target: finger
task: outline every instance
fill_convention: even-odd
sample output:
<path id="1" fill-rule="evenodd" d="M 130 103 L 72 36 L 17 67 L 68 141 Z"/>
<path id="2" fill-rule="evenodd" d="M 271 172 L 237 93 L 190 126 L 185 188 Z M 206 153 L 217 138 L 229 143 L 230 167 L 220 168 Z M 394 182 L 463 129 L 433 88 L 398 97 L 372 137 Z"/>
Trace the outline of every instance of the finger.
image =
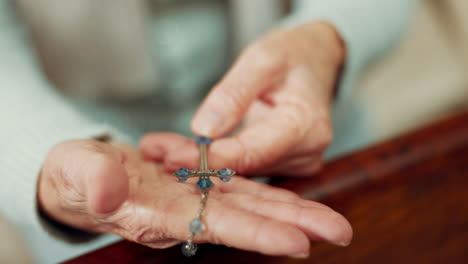
<path id="1" fill-rule="evenodd" d="M 194 116 L 191 125 L 194 134 L 215 138 L 221 137 L 230 131 L 238 124 L 253 101 L 276 81 L 280 77 L 280 73 L 285 66 L 282 58 L 276 53 L 271 54 L 263 47 L 256 45 L 248 49 L 241 56 L 224 78 L 219 84 L 215 86 Z"/>
<path id="2" fill-rule="evenodd" d="M 301 177 L 308 176 L 317 172 L 321 167 L 323 163 L 322 155 L 321 152 L 317 154 L 302 154 L 306 156 L 303 156 L 296 154 L 297 157 L 292 159 L 284 158 L 280 161 L 274 162 L 278 165 L 265 166 L 254 175 L 256 176 L 269 175 L 296 176 Z M 174 171 L 181 167 L 185 167 L 193 169 L 197 167 L 199 162 L 199 149 L 193 142 L 186 139 L 184 148 L 174 148 L 174 151 L 168 153 L 165 159 L 165 166 L 168 171 Z M 216 147 L 213 152 L 210 146 L 209 153 L 210 166 L 215 168 L 230 167 L 226 160 L 235 158 L 232 157 L 222 158 L 216 153 Z M 231 146 L 230 153 L 223 154 L 223 156 L 230 155 L 234 155 L 235 150 Z M 228 145 L 217 146 L 217 149 L 227 148 Z M 231 168 L 236 168 L 235 165 L 231 164 Z M 217 140 L 214 146 L 218 145 Z"/>
<path id="3" fill-rule="evenodd" d="M 139 146 L 140 149 L 144 158 L 155 161 L 163 161 L 166 154 L 179 150 L 183 151 L 187 147 L 192 146 L 193 149 L 196 143 L 191 139 L 175 133 L 161 132 L 163 133 L 149 133 L 144 135 L 141 140 Z"/>
<path id="4" fill-rule="evenodd" d="M 275 200 L 289 202 L 294 202 L 300 199 L 299 195 L 291 191 L 284 189 L 273 187 L 267 184 L 262 183 L 251 180 L 249 180 L 239 176 L 235 176 L 232 180 L 227 183 L 223 184 L 216 184 L 219 191 L 223 193 L 245 193 L 255 195 L 261 197 L 265 199 Z"/>
<path id="5" fill-rule="evenodd" d="M 242 174 L 256 172 L 278 162 L 283 156 L 287 155 L 303 142 L 313 142 L 306 144 L 319 146 L 330 139 L 330 132 L 326 107 L 319 103 L 314 104 L 312 98 L 307 98 L 302 91 L 306 88 L 311 89 L 310 84 L 302 71 L 291 72 L 286 85 L 294 88 L 289 91 L 271 113 L 261 121 L 251 124 L 243 129 L 235 136 L 214 141 L 209 150 L 210 161 L 214 167 L 230 167 Z M 189 150 L 178 150 L 168 154 L 167 161 L 168 167 L 178 167 L 173 164 L 181 165 L 181 163 L 194 162 L 196 153 L 196 148 Z"/>
<path id="6" fill-rule="evenodd" d="M 306 235 L 300 230 L 292 225 L 257 215 L 225 205 L 214 199 L 209 199 L 203 219 L 206 226 L 205 230 L 196 236 L 195 240 L 199 242 L 209 242 L 217 244 L 221 244 L 245 250 L 250 250 L 271 255 L 304 255 L 308 253 L 310 244 Z M 187 223 L 193 218 L 199 205 L 199 196 L 195 195 L 177 200 L 167 207 L 162 225 L 169 233 L 168 237 L 172 237 L 182 240 L 186 240 L 188 235 Z"/>
<path id="7" fill-rule="evenodd" d="M 278 201 L 287 203 L 291 203 L 302 206 L 307 207 L 316 208 L 329 209 L 329 207 L 323 204 L 313 201 L 305 200 L 295 193 L 291 191 L 281 188 L 270 186 L 270 185 L 246 179 L 242 177 L 235 177 L 227 184 L 222 184 L 216 185 L 218 189 L 223 193 L 244 194 L 250 194 L 262 199 L 274 201 Z"/>
<path id="8" fill-rule="evenodd" d="M 248 194 L 226 194 L 222 196 L 221 201 L 224 204 L 228 204 L 236 208 L 245 210 L 249 212 L 293 225 L 297 227 L 306 233 L 310 239 L 317 240 L 323 240 L 338 245 L 349 245 L 352 235 L 352 230 L 350 224 L 344 217 L 327 207 L 307 207 L 292 203 L 262 199 L 256 196 Z"/>
<path id="9" fill-rule="evenodd" d="M 68 176 L 76 179 L 78 185 L 84 193 L 88 208 L 92 212 L 96 214 L 106 214 L 111 212 L 118 208 L 127 197 L 129 189 L 128 184 L 128 176 L 124 167 L 125 155 L 122 151 L 106 143 L 92 141 L 88 141 L 84 143 L 79 143 L 79 147 L 63 165 L 63 170 L 69 172 Z"/>
<path id="10" fill-rule="evenodd" d="M 307 155 L 305 156 L 301 156 L 277 163 L 279 164 L 268 168 L 267 168 L 261 172 L 265 175 L 282 176 L 288 175 L 286 176 L 308 177 L 317 172 L 321 167 L 323 162 L 322 159 L 322 155 L 318 153 L 318 154 Z"/>
<path id="11" fill-rule="evenodd" d="M 274 187 L 270 185 L 243 178 L 239 176 L 235 176 L 229 183 L 223 183 L 217 184 L 216 181 L 214 182 L 215 186 L 214 188 L 221 193 L 245 194 L 249 194 L 264 199 L 284 202 L 296 204 L 302 206 L 316 208 L 321 208 L 328 209 L 329 207 L 320 203 L 313 201 L 305 200 L 295 193 L 291 191 L 282 188 Z"/>
<path id="12" fill-rule="evenodd" d="M 291 159 L 285 158 L 281 161 L 276 162 L 277 165 L 273 164 L 272 166 L 262 168 L 259 172 L 251 176 L 273 175 L 290 176 L 297 176 L 299 177 L 308 176 L 316 172 L 320 169 L 323 162 L 321 153 L 316 155 L 307 154 L 303 154 L 307 156 L 299 156 Z M 199 149 L 193 142 L 189 142 L 183 150 L 176 150 L 168 154 L 165 160 L 165 166 L 168 171 L 174 171 L 181 167 L 196 168 L 199 162 Z M 209 160 L 211 160 L 210 166 L 215 168 L 230 167 L 225 162 L 226 159 L 219 160 L 219 156 L 212 152 L 211 147 L 209 150 Z M 230 152 L 234 152 L 232 148 Z M 219 149 L 223 148 L 221 145 Z"/>
<path id="13" fill-rule="evenodd" d="M 293 147 L 296 142 L 296 138 L 287 136 L 293 128 L 287 128 L 289 121 L 284 115 L 284 118 L 278 118 L 277 123 L 268 121 L 247 128 L 239 133 L 237 136 L 224 138 L 215 141 L 210 145 L 208 153 L 210 163 L 210 167 L 215 168 L 229 167 L 241 174 L 249 174 L 253 176 L 252 173 L 259 172 L 259 168 L 264 168 L 271 165 L 277 161 L 282 153 Z M 173 170 L 179 167 L 185 167 L 192 168 L 196 167 L 199 154 L 197 146 L 193 145 L 188 145 L 183 149 L 175 149 L 166 156 L 165 161 L 165 165 L 169 170 Z M 279 125 L 284 125 L 285 129 L 277 129 Z"/>
<path id="14" fill-rule="evenodd" d="M 38 199 L 42 210 L 57 221 L 77 228 L 94 232 L 103 230 L 97 230 L 96 218 L 114 211 L 127 199 L 129 190 L 127 174 L 123 165 L 127 156 L 119 150 L 108 144 L 92 140 L 75 140 L 61 143 L 54 147 L 48 155 L 41 172 L 41 179 L 38 184 Z"/>

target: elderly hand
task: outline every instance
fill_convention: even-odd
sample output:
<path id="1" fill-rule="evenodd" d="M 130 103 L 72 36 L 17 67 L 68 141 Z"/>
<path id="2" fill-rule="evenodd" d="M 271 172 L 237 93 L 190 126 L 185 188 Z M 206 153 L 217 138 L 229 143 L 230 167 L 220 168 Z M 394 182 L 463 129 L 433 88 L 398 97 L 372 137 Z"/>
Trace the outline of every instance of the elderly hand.
<path id="1" fill-rule="evenodd" d="M 245 50 L 229 72 L 212 90 L 192 120 L 192 130 L 194 134 L 218 139 L 210 147 L 209 159 L 213 168 L 230 167 L 243 174 L 264 174 L 305 175 L 314 172 L 320 167 L 323 153 L 332 138 L 332 131 L 330 123 L 330 104 L 339 71 L 344 59 L 344 48 L 341 40 L 331 25 L 317 22 L 286 30 L 276 30 L 255 42 Z M 142 141 L 141 147 L 146 157 L 158 161 L 163 161 L 170 171 L 180 167 L 196 168 L 197 164 L 198 150 L 193 140 L 171 133 L 155 133 L 146 136 Z M 242 120 L 244 124 L 237 132 L 226 138 L 220 138 L 230 133 Z"/>
<path id="2" fill-rule="evenodd" d="M 59 144 L 51 150 L 43 166 L 38 187 L 38 197 L 41 208 L 47 215 L 60 222 L 84 230 L 103 233 L 113 233 L 141 244 L 156 248 L 166 248 L 188 239 L 188 224 L 195 216 L 200 204 L 200 193 L 193 180 L 182 184 L 173 176 L 164 172 L 161 166 L 151 161 L 144 161 L 138 151 L 128 145 L 103 143 L 91 140 L 76 140 Z M 209 242 L 272 255 L 287 255 L 295 257 L 306 257 L 309 251 L 309 240 L 324 240 L 339 245 L 347 245 L 350 241 L 352 233 L 349 223 L 340 215 L 329 208 L 316 202 L 303 200 L 293 193 L 239 177 L 235 177 L 228 183 L 215 185 L 211 191 L 203 219 L 207 228 L 195 237 L 196 242 Z"/>

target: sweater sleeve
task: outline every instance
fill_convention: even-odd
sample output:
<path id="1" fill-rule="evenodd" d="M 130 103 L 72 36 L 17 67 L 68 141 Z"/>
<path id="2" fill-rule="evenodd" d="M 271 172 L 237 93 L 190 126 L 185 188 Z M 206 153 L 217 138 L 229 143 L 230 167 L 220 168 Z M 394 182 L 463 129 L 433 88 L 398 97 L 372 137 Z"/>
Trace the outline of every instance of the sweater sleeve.
<path id="1" fill-rule="evenodd" d="M 43 162 L 49 150 L 56 144 L 62 141 L 71 139 L 88 138 L 105 133 L 120 134 L 107 125 L 92 122 L 75 110 L 62 97 L 49 83 L 43 76 L 34 58 L 33 52 L 29 45 L 26 36 L 7 5 L 8 1 L 1 1 L 0 6 L 0 136 L 1 143 L 0 148 L 0 213 L 4 214 L 16 227 L 24 237 L 39 262 L 49 263 L 57 262 L 92 249 L 103 244 L 107 238 L 102 238 L 80 245 L 69 244 L 51 235 L 45 230 L 37 213 L 36 202 L 36 190 L 37 178 Z"/>
<path id="2" fill-rule="evenodd" d="M 338 100 L 346 100 L 351 96 L 353 87 L 357 79 L 369 63 L 373 60 L 381 56 L 398 41 L 405 30 L 418 0 L 306 0 L 295 0 L 292 14 L 284 20 L 285 25 L 292 26 L 316 20 L 326 21 L 335 26 L 346 44 L 347 50 L 347 57 L 344 70 L 339 89 L 339 95 Z"/>
<path id="3" fill-rule="evenodd" d="M 295 0 L 292 14 L 283 21 L 284 26 L 294 26 L 313 21 L 325 21 L 335 26 L 346 45 L 346 59 L 338 87 L 337 97 L 333 106 L 332 119 L 334 134 L 334 139 L 325 156 L 327 160 L 363 147 L 371 142 L 368 126 L 368 115 L 367 110 L 363 108 L 355 94 L 357 90 L 358 82 L 369 63 L 381 57 L 395 45 L 406 30 L 413 12 L 418 4 L 419 0 Z"/>

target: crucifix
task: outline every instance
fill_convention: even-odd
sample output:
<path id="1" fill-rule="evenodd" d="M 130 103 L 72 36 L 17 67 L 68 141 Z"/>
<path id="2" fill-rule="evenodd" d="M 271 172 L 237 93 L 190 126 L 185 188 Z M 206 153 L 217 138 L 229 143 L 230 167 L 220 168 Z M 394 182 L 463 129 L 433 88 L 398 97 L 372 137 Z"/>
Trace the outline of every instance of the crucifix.
<path id="1" fill-rule="evenodd" d="M 219 170 L 211 169 L 208 168 L 208 158 L 207 152 L 209 144 L 211 144 L 212 140 L 206 137 L 197 137 L 196 142 L 199 147 L 200 155 L 200 168 L 198 169 L 190 170 L 186 168 L 179 168 L 174 174 L 180 182 L 184 182 L 193 177 L 198 177 L 197 185 L 201 192 L 201 203 L 196 217 L 190 222 L 189 227 L 190 235 L 188 241 L 182 244 L 182 252 L 185 256 L 190 257 L 195 255 L 197 250 L 197 245 L 193 241 L 194 236 L 206 228 L 201 219 L 207 202 L 209 190 L 214 184 L 209 177 L 217 177 L 224 182 L 229 182 L 236 172 L 228 168 L 223 168 Z"/>

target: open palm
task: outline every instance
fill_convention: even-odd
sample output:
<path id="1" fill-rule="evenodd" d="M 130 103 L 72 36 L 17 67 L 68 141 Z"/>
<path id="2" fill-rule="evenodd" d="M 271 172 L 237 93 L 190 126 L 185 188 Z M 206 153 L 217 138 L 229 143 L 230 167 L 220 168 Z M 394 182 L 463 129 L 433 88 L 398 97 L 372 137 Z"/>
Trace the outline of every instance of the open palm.
<path id="1" fill-rule="evenodd" d="M 189 234 L 188 224 L 196 215 L 200 201 L 200 192 L 194 178 L 182 184 L 169 173 L 165 172 L 161 164 L 144 160 L 135 148 L 124 145 L 112 145 L 103 143 L 74 141 L 59 145 L 51 152 L 42 172 L 39 193 L 41 204 L 47 213 L 58 220 L 67 224 L 92 231 L 113 233 L 141 244 L 156 248 L 169 247 L 187 239 Z M 303 200 L 294 193 L 236 176 L 228 184 L 213 178 L 215 185 L 211 190 L 205 212 L 202 219 L 207 228 L 195 237 L 195 242 L 201 243 L 206 242 L 225 245 L 272 255 L 308 256 L 310 240 L 323 240 L 340 245 L 347 245 L 350 241 L 352 233 L 349 223 L 339 214 L 324 205 L 311 201 Z M 57 163 L 66 151 L 68 157 Z M 57 174 L 50 171 L 61 171 L 65 173 Z"/>

